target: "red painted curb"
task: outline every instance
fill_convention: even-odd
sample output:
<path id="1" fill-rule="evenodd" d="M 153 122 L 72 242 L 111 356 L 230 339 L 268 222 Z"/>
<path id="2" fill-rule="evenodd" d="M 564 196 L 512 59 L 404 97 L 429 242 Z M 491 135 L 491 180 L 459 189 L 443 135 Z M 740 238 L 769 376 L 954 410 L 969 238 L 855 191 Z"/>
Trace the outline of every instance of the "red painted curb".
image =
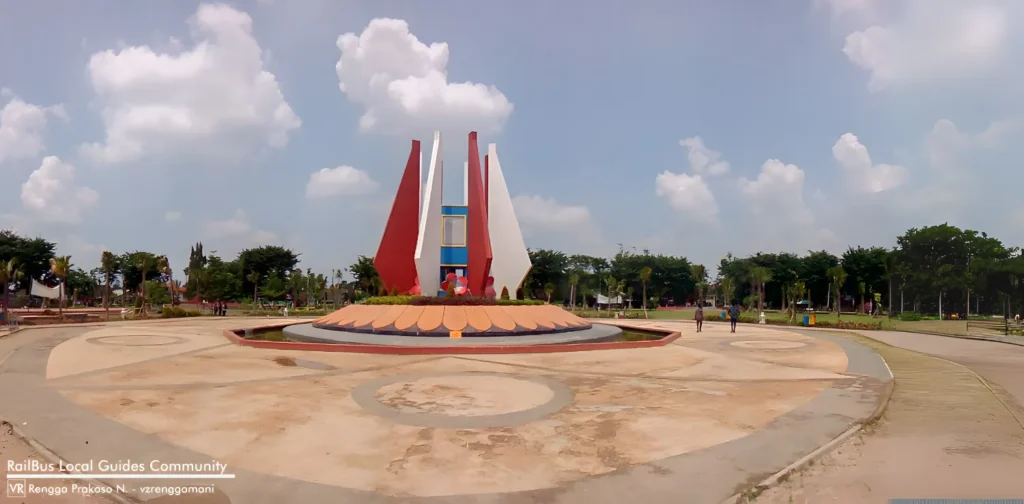
<path id="1" fill-rule="evenodd" d="M 273 350 L 282 350 L 400 355 L 474 354 L 554 353 L 605 350 L 648 348 L 665 346 L 679 338 L 681 333 L 657 329 L 643 329 L 644 331 L 664 333 L 666 336 L 658 340 L 585 343 L 514 346 L 462 346 L 440 347 L 408 347 L 385 345 L 362 344 L 322 343 L 252 340 L 247 340 L 236 333 L 247 330 L 257 331 L 271 329 L 280 329 L 295 323 L 280 324 L 234 329 L 224 329 L 223 334 L 232 343 L 253 348 Z M 628 329 L 637 329 L 632 327 L 624 327 Z M 615 324 L 606 324 L 621 327 Z"/>

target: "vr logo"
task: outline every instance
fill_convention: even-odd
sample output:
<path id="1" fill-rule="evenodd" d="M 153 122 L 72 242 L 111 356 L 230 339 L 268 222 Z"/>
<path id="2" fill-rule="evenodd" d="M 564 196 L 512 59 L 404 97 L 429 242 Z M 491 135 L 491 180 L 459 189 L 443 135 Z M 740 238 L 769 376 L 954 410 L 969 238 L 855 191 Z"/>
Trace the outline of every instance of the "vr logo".
<path id="1" fill-rule="evenodd" d="M 6 491 L 8 498 L 25 498 L 26 496 L 27 485 L 25 479 L 20 479 L 16 480 L 7 480 Z"/>

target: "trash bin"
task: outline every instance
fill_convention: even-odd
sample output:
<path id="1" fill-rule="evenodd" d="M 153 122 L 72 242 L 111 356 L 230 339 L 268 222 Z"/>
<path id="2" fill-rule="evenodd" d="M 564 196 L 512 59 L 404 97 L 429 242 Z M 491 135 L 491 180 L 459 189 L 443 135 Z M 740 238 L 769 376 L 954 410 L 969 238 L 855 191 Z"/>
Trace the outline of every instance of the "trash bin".
<path id="1" fill-rule="evenodd" d="M 720 316 L 722 320 L 726 320 L 727 314 L 726 316 L 726 311 L 721 311 L 720 314 Z"/>
<path id="2" fill-rule="evenodd" d="M 803 317 L 803 325 L 805 326 L 809 326 L 810 324 L 810 315 L 806 314 L 804 314 Z"/>
<path id="3" fill-rule="evenodd" d="M 815 313 L 811 313 L 810 315 L 809 313 L 809 324 L 810 326 L 814 326 L 816 323 L 816 315 Z"/>

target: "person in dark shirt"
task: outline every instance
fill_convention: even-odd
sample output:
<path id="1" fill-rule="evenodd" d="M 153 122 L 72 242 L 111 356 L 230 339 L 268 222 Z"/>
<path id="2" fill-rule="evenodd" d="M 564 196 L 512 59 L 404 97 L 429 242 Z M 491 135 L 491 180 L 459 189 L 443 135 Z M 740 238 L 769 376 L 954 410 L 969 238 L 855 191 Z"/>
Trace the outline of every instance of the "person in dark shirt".
<path id="1" fill-rule="evenodd" d="M 702 323 L 704 319 L 704 314 L 702 306 L 698 305 L 695 313 L 696 329 L 698 333 L 702 331 Z"/>
<path id="2" fill-rule="evenodd" d="M 728 308 L 728 313 L 730 317 L 730 321 L 731 333 L 736 333 L 736 326 L 738 322 L 740 311 L 737 305 L 733 304 Z"/>

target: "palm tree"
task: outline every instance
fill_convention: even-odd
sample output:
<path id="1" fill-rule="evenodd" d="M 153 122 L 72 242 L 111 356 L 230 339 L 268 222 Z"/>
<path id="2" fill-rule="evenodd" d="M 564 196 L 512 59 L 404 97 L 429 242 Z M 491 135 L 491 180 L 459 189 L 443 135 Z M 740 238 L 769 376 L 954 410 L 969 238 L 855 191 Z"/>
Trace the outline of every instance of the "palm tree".
<path id="1" fill-rule="evenodd" d="M 252 283 L 254 284 L 254 302 L 253 300 L 254 308 L 257 303 L 258 297 L 258 282 L 260 278 L 259 273 L 255 271 L 251 271 L 246 278 Z"/>
<path id="2" fill-rule="evenodd" d="M 107 317 L 109 320 L 109 303 L 111 292 L 111 278 L 118 265 L 118 257 L 108 250 L 101 253 L 101 269 L 104 271 L 105 281 L 104 300 L 103 301 Z"/>
<path id="3" fill-rule="evenodd" d="M 764 307 L 764 288 L 766 283 L 772 280 L 772 272 L 769 268 L 759 266 L 751 269 L 750 274 L 752 282 L 756 290 L 756 294 L 758 298 L 759 311 L 763 311 Z"/>
<path id="4" fill-rule="evenodd" d="M 647 285 L 650 281 L 653 272 L 652 268 L 645 266 L 639 272 L 639 276 L 642 286 L 642 306 L 644 313 L 645 319 L 648 318 L 647 305 Z"/>
<path id="5" fill-rule="evenodd" d="M 707 274 L 705 266 L 700 264 L 691 265 L 691 273 L 696 282 L 695 285 L 698 294 L 697 298 L 698 306 L 704 307 L 705 297 L 705 290 L 708 285 L 706 281 L 707 277 Z"/>
<path id="6" fill-rule="evenodd" d="M 59 301 L 58 306 L 60 319 L 63 319 L 63 306 L 65 291 L 65 287 L 67 275 L 71 268 L 71 255 L 66 256 L 61 256 L 50 259 L 50 273 L 60 280 L 59 289 Z"/>
<path id="7" fill-rule="evenodd" d="M 796 310 L 797 304 L 804 295 L 806 288 L 806 284 L 798 280 L 790 284 L 786 289 L 787 296 L 790 301 L 789 311 L 790 309 L 790 322 L 792 323 L 796 315 Z"/>
<path id="8" fill-rule="evenodd" d="M 544 291 L 546 295 L 547 299 L 547 303 L 551 304 L 551 299 L 556 287 L 554 284 L 550 282 L 544 285 Z"/>
<path id="9" fill-rule="evenodd" d="M 19 273 L 18 262 L 16 258 L 12 258 L 5 263 L 0 263 L 0 284 L 3 290 L 2 306 L 3 310 L 3 321 L 8 322 L 9 284 L 15 281 Z"/>
<path id="10" fill-rule="evenodd" d="M 142 303 L 140 316 L 144 316 L 148 313 L 146 299 L 146 273 L 157 264 L 157 258 L 153 255 L 149 253 L 138 253 L 136 260 L 136 265 L 141 273 L 141 286 L 140 284 Z"/>
<path id="11" fill-rule="evenodd" d="M 611 308 L 612 299 L 614 295 L 613 291 L 617 288 L 617 281 L 614 276 L 609 275 L 605 280 L 608 291 L 608 309 L 610 312 Z"/>
<path id="12" fill-rule="evenodd" d="M 735 292 L 734 281 L 731 277 L 724 277 L 719 281 L 719 286 L 722 291 L 724 305 L 729 305 L 732 301 Z"/>
<path id="13" fill-rule="evenodd" d="M 577 292 L 577 285 L 579 282 L 581 276 L 579 271 L 574 270 L 569 273 L 568 278 L 569 283 L 570 287 L 570 307 L 573 311 L 575 308 L 575 300 Z"/>
<path id="14" fill-rule="evenodd" d="M 848 275 L 842 266 L 835 266 L 827 269 L 826 274 L 832 281 L 834 288 L 836 302 L 837 320 L 841 320 L 841 299 L 840 297 L 841 289 L 846 280 Z"/>

